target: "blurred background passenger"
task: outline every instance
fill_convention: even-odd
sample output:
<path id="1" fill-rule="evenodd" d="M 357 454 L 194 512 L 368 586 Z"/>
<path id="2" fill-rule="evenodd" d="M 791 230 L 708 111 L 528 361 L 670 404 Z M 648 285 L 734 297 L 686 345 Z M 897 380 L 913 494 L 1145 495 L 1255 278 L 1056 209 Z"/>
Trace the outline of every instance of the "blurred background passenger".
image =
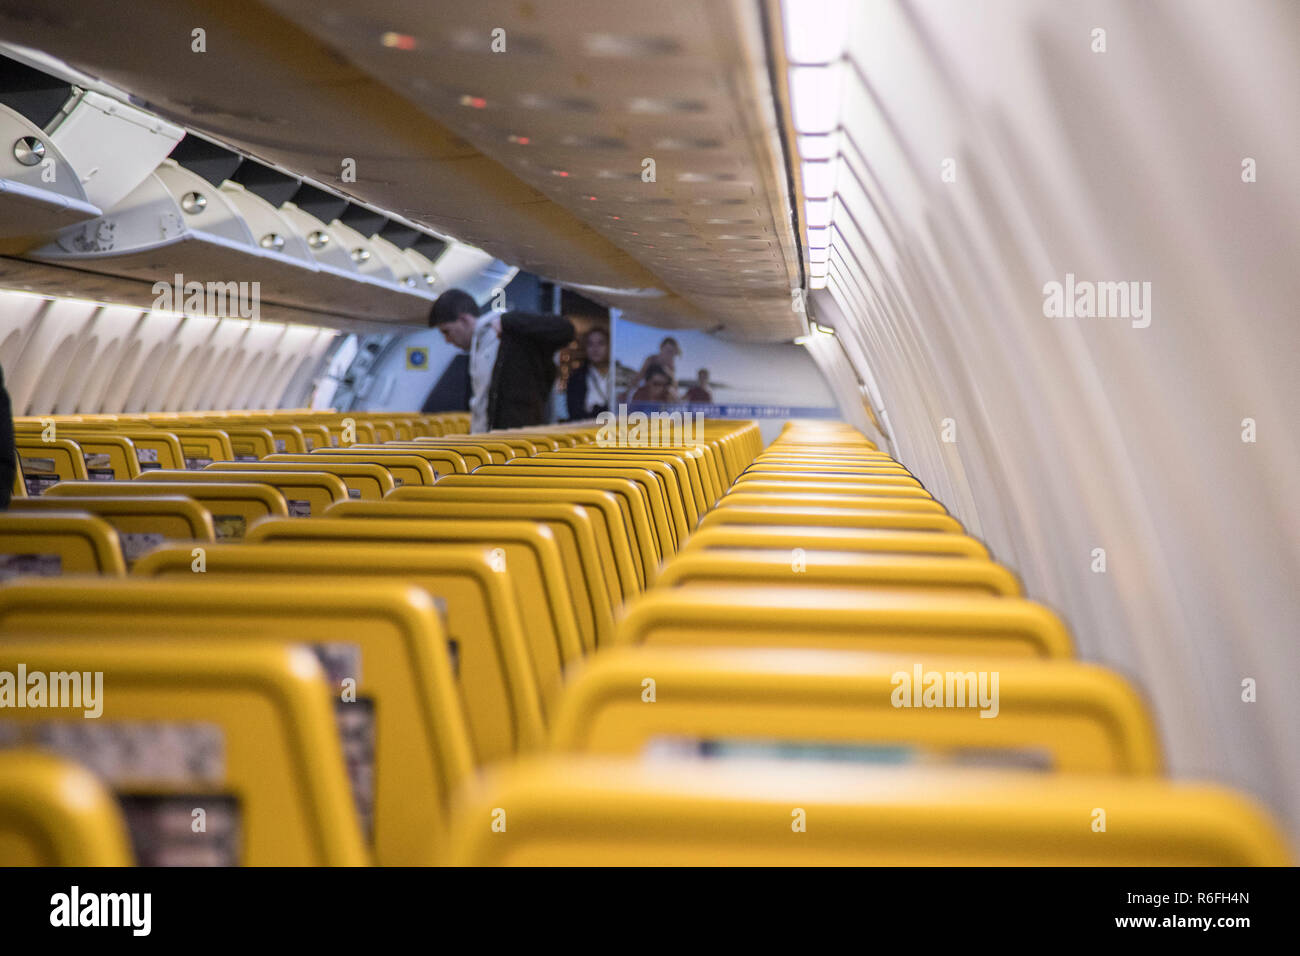
<path id="1" fill-rule="evenodd" d="M 567 384 L 567 418 L 572 421 L 592 419 L 602 412 L 609 410 L 611 391 L 609 334 L 603 327 L 592 327 L 581 337 L 585 357 L 581 364 L 571 372 Z"/>

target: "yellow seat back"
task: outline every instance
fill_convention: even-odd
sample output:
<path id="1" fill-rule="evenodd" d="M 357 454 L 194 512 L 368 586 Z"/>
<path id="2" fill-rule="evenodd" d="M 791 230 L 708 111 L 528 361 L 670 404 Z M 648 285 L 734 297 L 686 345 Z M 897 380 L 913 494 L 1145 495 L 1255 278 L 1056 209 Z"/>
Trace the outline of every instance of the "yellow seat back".
<path id="1" fill-rule="evenodd" d="M 130 867 L 134 862 L 125 821 L 112 793 L 91 772 L 76 762 L 31 750 L 0 750 L 0 860 L 7 866 L 76 867 Z"/>
<path id="2" fill-rule="evenodd" d="M 1059 658 L 1073 657 L 1073 644 L 1065 627 L 1050 610 L 1029 600 L 981 596 L 919 595 L 903 591 L 764 585 L 742 586 L 687 586 L 649 591 L 627 611 L 616 632 L 616 645 L 664 645 L 811 648 L 946 654 Z"/>
<path id="3" fill-rule="evenodd" d="M 279 491 L 284 498 L 290 517 L 307 517 L 320 514 L 332 503 L 348 499 L 347 487 L 338 476 L 323 472 L 265 471 L 248 470 L 228 471 L 211 471 L 206 469 L 195 471 L 171 471 L 161 470 L 144 472 L 135 481 L 145 483 L 214 483 L 221 484 L 244 483 L 260 483 Z"/>
<path id="4" fill-rule="evenodd" d="M 41 495 L 58 482 L 72 480 L 88 480 L 88 475 L 83 454 L 78 444 L 68 438 L 60 438 L 47 441 L 37 438 L 25 437 L 20 431 L 14 441 L 24 480 L 26 493 L 31 496 Z"/>
<path id="5" fill-rule="evenodd" d="M 318 450 L 303 456 L 271 456 L 269 461 L 292 461 L 309 464 L 316 461 L 377 465 L 386 469 L 390 474 L 394 487 L 405 485 L 428 485 L 433 483 L 440 473 L 439 466 L 445 463 L 430 460 L 421 455 L 374 451 L 369 451 L 353 446 L 345 450 L 341 449 Z"/>
<path id="6" fill-rule="evenodd" d="M 635 482 L 620 476 L 595 476 L 591 472 L 558 475 L 544 474 L 537 469 L 503 466 L 482 466 L 471 475 L 463 478 L 455 476 L 440 480 L 455 485 L 473 484 L 488 487 L 507 487 L 526 491 L 530 488 L 593 489 L 608 492 L 615 496 L 632 544 L 632 552 L 641 586 L 646 586 L 656 580 L 662 557 L 660 535 L 643 491 Z M 574 469 L 560 469 L 570 472 Z"/>
<path id="7" fill-rule="evenodd" d="M 49 497 L 79 497 L 86 496 L 150 498 L 184 496 L 197 502 L 211 514 L 215 538 L 219 540 L 242 538 L 253 522 L 264 517 L 285 517 L 288 513 L 283 495 L 273 487 L 261 483 L 235 482 L 228 483 L 131 481 L 127 482 L 62 482 L 46 492 Z"/>
<path id="8" fill-rule="evenodd" d="M 323 472 L 337 476 L 345 483 L 350 500 L 380 500 L 396 486 L 389 470 L 378 464 L 329 460 L 317 461 L 300 461 L 284 460 L 293 456 L 271 455 L 266 461 L 250 462 L 217 462 L 207 467 L 207 471 L 282 472 Z"/>
<path id="9" fill-rule="evenodd" d="M 1274 822 L 1251 801 L 1219 787 L 1130 777 L 1053 775 L 1026 772 L 864 767 L 781 762 L 653 761 L 589 757 L 531 761 L 493 775 L 469 793 L 454 821 L 453 846 L 448 862 L 454 865 L 713 866 L 758 865 L 964 865 L 997 866 L 1097 865 L 1286 866 L 1291 860 Z M 1094 829 L 1098 808 L 1105 812 L 1105 832 Z"/>
<path id="10" fill-rule="evenodd" d="M 687 585 L 710 586 L 775 584 L 790 586 L 914 590 L 921 592 L 1019 597 L 1021 591 L 1015 576 L 995 562 L 975 558 L 901 554 L 876 554 L 802 549 L 798 554 L 762 550 L 698 551 L 680 554 L 666 565 L 656 586 L 660 588 Z"/>
<path id="11" fill-rule="evenodd" d="M 756 650 L 731 648 L 643 647 L 597 655 L 568 684 L 552 733 L 553 748 L 559 751 L 633 755 L 661 746 L 683 753 L 748 755 L 767 752 L 826 752 L 841 759 L 894 763 L 1021 766 L 1048 771 L 1148 775 L 1160 772 L 1160 754 L 1153 723 L 1142 701 L 1126 681 L 1107 669 L 1072 661 L 803 650 Z M 645 679 L 653 680 L 654 706 L 645 706 Z"/>
<path id="12" fill-rule="evenodd" d="M 473 476 L 446 476 L 431 487 L 405 487 L 393 490 L 385 499 L 394 502 L 453 502 L 482 503 L 502 506 L 503 513 L 510 513 L 510 505 L 534 503 L 570 505 L 582 508 L 591 524 L 612 608 L 616 608 L 641 590 L 630 540 L 631 536 L 616 498 L 608 492 L 589 488 L 539 487 L 535 483 L 524 488 L 486 483 Z"/>
<path id="13" fill-rule="evenodd" d="M 627 462 L 597 458 L 573 457 L 571 449 L 568 457 L 560 459 L 536 458 L 518 458 L 503 466 L 491 466 L 482 470 L 491 475 L 494 468 L 508 468 L 532 470 L 540 474 L 562 477 L 579 477 L 604 473 L 629 480 L 641 489 L 657 532 L 661 556 L 666 557 L 675 553 L 679 542 L 695 525 L 687 520 L 684 502 L 674 474 L 663 463 L 649 461 Z"/>
<path id="14" fill-rule="evenodd" d="M 214 528 L 210 513 L 191 498 L 179 496 L 131 497 L 83 496 L 43 496 L 12 502 L 9 511 L 41 513 L 59 510 L 83 511 L 102 518 L 116 530 L 126 567 L 129 569 L 139 557 L 168 540 L 210 542 L 214 540 Z"/>
<path id="15" fill-rule="evenodd" d="M 296 618 L 311 622 L 329 619 L 328 630 L 346 642 L 348 630 L 359 628 L 347 605 L 340 605 L 333 585 L 340 574 L 354 579 L 352 588 L 373 589 L 377 601 L 385 588 L 398 582 L 422 589 L 443 610 L 447 639 L 456 667 L 475 755 L 486 762 L 540 746 L 544 731 L 540 689 L 514 595 L 505 576 L 497 571 L 491 547 L 468 544 L 440 545 L 437 549 L 415 544 L 336 542 L 323 548 L 314 543 L 233 544 L 206 549 L 203 566 L 209 575 L 238 575 L 250 583 L 276 583 Z M 160 549 L 136 564 L 134 576 L 193 577 L 194 561 L 186 549 Z M 321 623 L 308 623 L 308 628 L 326 628 Z"/>
<path id="16" fill-rule="evenodd" d="M 101 624 L 92 637 L 74 638 L 42 617 L 50 608 L 30 610 L 21 624 L 7 614 L 0 650 L 0 685 L 4 674 L 44 675 L 50 691 L 46 706 L 32 707 L 21 708 L 6 709 L 4 719 L 10 744 L 52 751 L 88 764 L 108 782 L 123 803 L 140 865 L 362 865 L 368 858 L 350 795 L 340 742 L 334 729 L 324 671 L 308 649 L 265 642 L 211 639 L 200 647 L 188 639 L 115 636 Z M 5 610 L 11 610 L 16 585 L 0 590 Z M 83 693 L 94 685 L 94 705 Z M 61 707 L 53 707 L 55 682 Z M 97 719 L 84 716 L 103 706 Z"/>
<path id="17" fill-rule="evenodd" d="M 543 694 L 543 704 L 548 706 L 559 687 L 562 667 L 582 657 L 582 643 L 573 608 L 573 601 L 554 535 L 546 526 L 524 521 L 472 520 L 370 517 L 366 518 L 320 518 L 307 522 L 271 520 L 261 522 L 247 534 L 249 543 L 267 541 L 393 543 L 433 545 L 468 543 L 492 548 L 494 566 L 510 583 L 516 595 L 531 656 Z"/>
<path id="18" fill-rule="evenodd" d="M 564 577 L 571 595 L 583 651 L 587 653 L 612 640 L 614 606 L 605 580 L 606 570 L 601 560 L 588 510 L 577 505 L 554 502 L 518 502 L 509 505 L 499 502 L 452 500 L 446 496 L 429 501 L 389 501 L 375 502 L 353 501 L 336 504 L 328 509 L 324 517 L 467 519 L 478 521 L 536 521 L 550 529 L 558 549 Z"/>
<path id="19" fill-rule="evenodd" d="M 64 574 L 101 574 L 121 576 L 126 570 L 119 537 L 111 524 L 92 514 L 68 510 L 38 512 L 25 510 L 0 512 L 0 581 L 20 576 L 56 576 Z"/>
<path id="20" fill-rule="evenodd" d="M 900 531 L 829 527 L 797 527 L 777 525 L 719 525 L 695 532 L 688 541 L 682 555 L 698 550 L 724 551 L 758 549 L 777 551 L 798 559 L 800 551 L 841 551 L 853 553 L 904 553 L 961 556 L 988 559 L 989 553 L 982 543 L 970 536 L 957 533 L 904 530 Z"/>
<path id="21" fill-rule="evenodd" d="M 704 516 L 698 530 L 723 526 L 798 526 L 812 529 L 841 528 L 876 530 L 914 530 L 965 533 L 957 519 L 947 514 L 915 510 L 810 506 L 806 505 L 768 504 L 722 507 L 717 507 Z M 728 502 L 729 494 L 720 501 Z"/>

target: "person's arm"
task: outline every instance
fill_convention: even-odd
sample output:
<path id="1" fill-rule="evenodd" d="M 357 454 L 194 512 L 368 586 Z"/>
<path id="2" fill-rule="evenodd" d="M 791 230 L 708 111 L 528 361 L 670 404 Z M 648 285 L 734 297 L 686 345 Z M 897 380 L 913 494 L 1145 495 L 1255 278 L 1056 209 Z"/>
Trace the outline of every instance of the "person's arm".
<path id="1" fill-rule="evenodd" d="M 4 385 L 3 372 L 0 368 L 0 509 L 6 509 L 9 504 L 17 471 L 17 458 L 11 402 Z"/>
<path id="2" fill-rule="evenodd" d="M 552 352 L 565 346 L 575 339 L 575 329 L 571 321 L 562 316 L 519 312 L 510 312 L 502 315 L 500 321 L 502 333 L 525 338 L 540 348 L 545 348 Z"/>

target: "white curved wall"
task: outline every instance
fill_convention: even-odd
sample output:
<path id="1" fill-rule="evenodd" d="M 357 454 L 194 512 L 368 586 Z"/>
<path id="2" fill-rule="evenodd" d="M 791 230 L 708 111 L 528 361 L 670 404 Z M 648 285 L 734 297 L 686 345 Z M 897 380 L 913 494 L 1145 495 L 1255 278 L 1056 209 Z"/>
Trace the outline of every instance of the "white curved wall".
<path id="1" fill-rule="evenodd" d="M 0 362 L 16 415 L 267 408 L 305 405 L 311 383 L 337 331 L 328 328 L 150 312 L 73 299 L 49 299 L 24 293 L 0 291 Z"/>
<path id="2" fill-rule="evenodd" d="M 898 455 L 1004 562 L 1021 572 L 1029 594 L 1055 608 L 1072 627 L 1082 655 L 1131 675 L 1151 700 L 1175 775 L 1223 779 L 1253 792 L 1300 828 L 1300 639 L 1300 445 L 1293 419 L 1300 402 L 1300 268 L 1300 192 L 1294 183 L 1300 128 L 1300 6 L 1288 0 L 1041 3 L 1030 0 L 914 0 L 850 4 L 837 135 L 802 144 L 837 156 L 825 292 L 814 293 L 813 310 L 837 327 L 843 348 L 876 382 Z M 1151 320 L 1044 317 L 1044 285 L 1069 273 L 1082 280 L 1151 282 Z M 843 376 L 825 342 L 812 345 L 829 377 Z M 1257 681 L 1257 702 L 1242 701 L 1246 679 Z M 1256 161 L 1257 182 L 1242 181 L 1245 159 Z M 1242 441 L 1246 418 L 1256 421 L 1257 441 Z M 1093 571 L 1097 547 L 1106 551 L 1106 572 Z M 1094 52 L 1097 28 L 1105 30 L 1106 52 Z M 943 440 L 949 418 L 957 440 Z"/>

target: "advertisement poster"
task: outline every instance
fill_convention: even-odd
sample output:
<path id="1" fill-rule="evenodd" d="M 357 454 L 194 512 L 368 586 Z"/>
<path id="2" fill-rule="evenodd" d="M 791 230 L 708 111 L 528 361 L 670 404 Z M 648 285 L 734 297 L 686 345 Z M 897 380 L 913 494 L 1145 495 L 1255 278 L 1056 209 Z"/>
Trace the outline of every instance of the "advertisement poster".
<path id="1" fill-rule="evenodd" d="M 619 318 L 614 326 L 616 401 L 632 412 L 680 411 L 691 414 L 702 413 L 705 417 L 782 421 L 792 418 L 839 418 L 839 411 L 815 363 L 802 347 L 786 343 L 749 343 L 730 341 L 696 330 L 667 330 L 641 325 Z"/>

